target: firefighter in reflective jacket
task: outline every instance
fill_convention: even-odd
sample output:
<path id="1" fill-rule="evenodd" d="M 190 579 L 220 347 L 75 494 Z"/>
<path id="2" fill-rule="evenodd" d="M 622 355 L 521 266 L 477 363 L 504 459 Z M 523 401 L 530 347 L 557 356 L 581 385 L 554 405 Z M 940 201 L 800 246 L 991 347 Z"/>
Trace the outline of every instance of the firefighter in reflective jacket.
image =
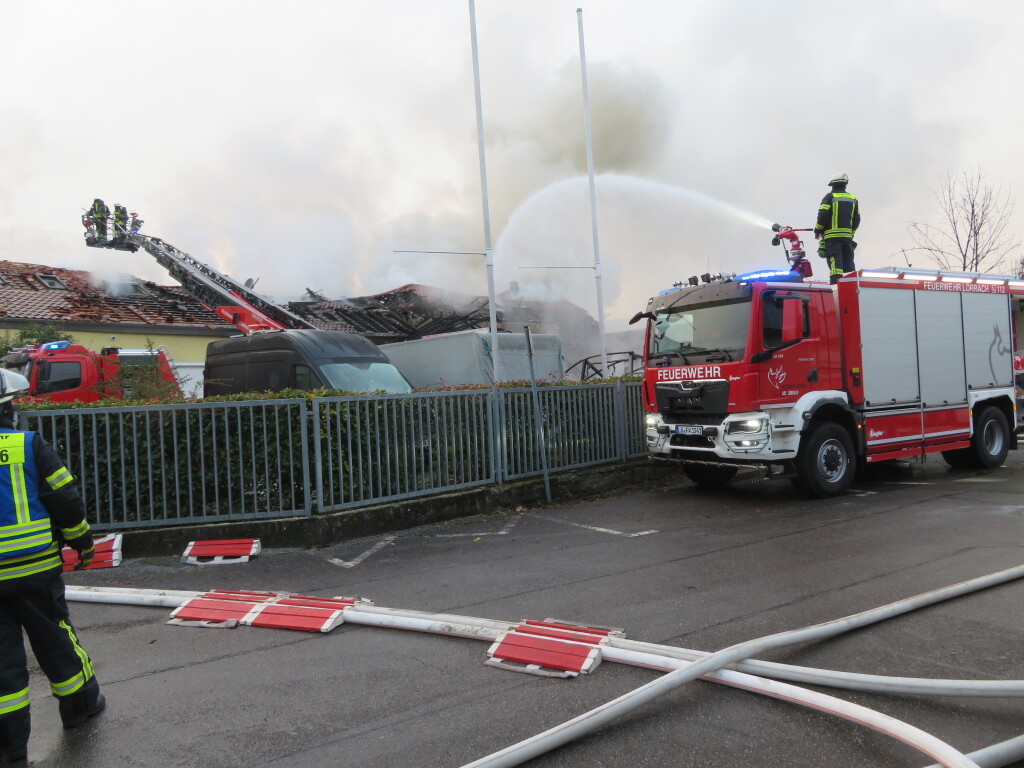
<path id="1" fill-rule="evenodd" d="M 114 209 L 114 241 L 121 241 L 127 233 L 128 223 L 128 212 L 125 206 L 119 204 L 115 204 Z"/>
<path id="2" fill-rule="evenodd" d="M 24 629 L 41 669 L 48 678 L 65 728 L 75 728 L 102 711 L 105 705 L 89 656 L 80 644 L 71 622 L 64 594 L 61 549 L 65 542 L 78 553 L 77 569 L 89 564 L 95 552 L 84 504 L 71 475 L 51 446 L 38 433 L 15 430 L 17 416 L 12 399 L 28 391 L 28 380 L 13 371 L 0 369 L 0 758 L 8 762 L 26 761 L 30 727 L 29 702 L 29 677 L 22 633 Z"/>
<path id="3" fill-rule="evenodd" d="M 841 173 L 833 177 L 829 183 L 832 189 L 821 201 L 814 230 L 815 238 L 823 241 L 818 253 L 827 259 L 831 283 L 835 284 L 842 275 L 856 270 L 854 255 L 856 244 L 853 239 L 855 233 L 860 223 L 860 211 L 859 202 L 854 195 L 846 191 L 848 180 L 847 174 Z"/>
<path id="4" fill-rule="evenodd" d="M 110 212 L 108 207 L 101 198 L 95 198 L 93 204 L 88 211 L 88 216 L 96 227 L 98 241 L 105 241 L 107 236 L 107 223 Z"/>

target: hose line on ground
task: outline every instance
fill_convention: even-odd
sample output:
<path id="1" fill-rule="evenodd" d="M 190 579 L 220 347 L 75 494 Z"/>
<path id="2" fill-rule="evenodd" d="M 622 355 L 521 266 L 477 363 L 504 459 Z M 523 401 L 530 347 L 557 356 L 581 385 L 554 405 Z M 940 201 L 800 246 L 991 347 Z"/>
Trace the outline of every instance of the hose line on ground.
<path id="1" fill-rule="evenodd" d="M 469 768 L 517 765 L 573 739 L 685 683 L 699 677 L 799 704 L 864 724 L 913 746 L 949 768 L 995 768 L 1024 756 L 1024 735 L 966 756 L 932 735 L 887 715 L 823 694 L 752 675 L 751 670 L 772 677 L 860 690 L 941 695 L 996 696 L 1022 695 L 1024 681 L 975 681 L 915 679 L 847 673 L 759 661 L 746 658 L 780 646 L 822 639 L 968 593 L 1024 576 L 1024 566 L 1018 566 L 829 622 L 746 641 L 713 654 L 612 637 L 601 653 L 606 660 L 669 671 L 666 675 L 571 721 L 465 766 Z M 482 640 L 494 640 L 518 624 L 489 619 L 388 608 L 360 603 L 345 609 L 344 622 L 429 632 Z M 176 607 L 204 592 L 107 587 L 67 587 L 68 600 L 168 607 Z M 723 669 L 726 664 L 742 671 Z"/>
<path id="2" fill-rule="evenodd" d="M 572 741 L 691 681 L 734 662 L 789 645 L 825 639 L 933 604 L 1024 576 L 1024 566 L 1017 567 L 966 581 L 835 620 L 750 640 L 730 646 L 663 676 L 598 707 L 557 726 L 490 755 L 467 764 L 462 768 L 510 768 Z M 931 755 L 947 768 L 978 768 L 977 764 L 960 753 L 944 756 Z"/>

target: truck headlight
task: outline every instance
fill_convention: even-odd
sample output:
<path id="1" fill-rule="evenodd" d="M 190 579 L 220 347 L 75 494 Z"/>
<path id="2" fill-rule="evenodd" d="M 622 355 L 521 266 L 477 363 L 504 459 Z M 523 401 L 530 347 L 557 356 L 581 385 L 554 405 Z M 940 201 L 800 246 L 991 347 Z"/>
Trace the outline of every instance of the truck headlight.
<path id="1" fill-rule="evenodd" d="M 750 434 L 762 432 L 765 428 L 767 419 L 763 418 L 751 419 L 728 422 L 726 430 L 727 434 Z"/>
<path id="2" fill-rule="evenodd" d="M 645 418 L 645 424 L 647 428 L 652 429 L 657 428 L 659 421 L 657 417 L 653 415 L 647 415 Z"/>

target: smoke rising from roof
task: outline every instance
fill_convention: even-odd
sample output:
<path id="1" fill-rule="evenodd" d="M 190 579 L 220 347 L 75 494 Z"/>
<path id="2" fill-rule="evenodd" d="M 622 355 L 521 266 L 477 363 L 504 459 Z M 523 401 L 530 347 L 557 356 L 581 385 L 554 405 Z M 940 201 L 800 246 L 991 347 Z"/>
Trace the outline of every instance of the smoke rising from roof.
<path id="1" fill-rule="evenodd" d="M 97 251 L 83 247 L 77 217 L 96 195 L 140 211 L 148 232 L 238 278 L 260 277 L 259 291 L 281 299 L 299 299 L 307 286 L 331 298 L 377 293 L 414 281 L 478 295 L 487 291 L 482 257 L 394 253 L 395 249 L 483 251 L 471 66 L 465 3 L 307 3 L 301 16 L 288 8 L 260 3 L 258 13 L 234 3 L 147 4 L 125 14 L 104 0 L 90 5 L 56 0 L 12 8 L 14 34 L 0 50 L 0 67 L 20 75 L 0 82 L 0 259 L 117 272 L 166 283 L 166 274 L 145 255 Z M 932 191 L 946 173 L 965 163 L 986 168 L 995 182 L 1024 176 L 1016 134 L 1020 106 L 1007 96 L 999 76 L 1017 67 L 1015 31 L 1024 20 L 1021 4 L 970 5 L 942 0 L 908 4 L 863 0 L 857 11 L 801 0 L 762 5 L 732 0 L 699 4 L 587 0 L 587 47 L 606 302 L 610 322 L 631 316 L 650 294 L 687 275 L 784 264 L 765 229 L 679 191 L 692 190 L 787 225 L 808 227 L 831 173 L 846 170 L 865 210 L 857 262 L 880 267 L 907 244 L 906 221 L 930 219 L 935 209 Z M 566 296 L 595 311 L 592 270 L 518 270 L 518 266 L 593 265 L 575 8 L 563 0 L 495 0 L 478 6 L 488 177 L 500 291 L 515 279 L 525 293 Z M 98 17 L 108 44 L 96 44 Z M 799 17 L 799 31 L 784 24 Z"/>

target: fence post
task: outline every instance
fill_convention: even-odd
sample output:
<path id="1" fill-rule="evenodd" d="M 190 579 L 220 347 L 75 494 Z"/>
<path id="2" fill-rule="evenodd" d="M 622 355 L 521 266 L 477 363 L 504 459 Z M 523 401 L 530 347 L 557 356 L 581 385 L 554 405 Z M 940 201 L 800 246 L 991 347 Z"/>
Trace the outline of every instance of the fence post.
<path id="1" fill-rule="evenodd" d="M 503 485 L 507 469 L 505 461 L 504 402 L 500 388 L 494 383 L 491 388 L 489 400 L 490 427 L 488 431 L 488 438 L 491 444 L 490 449 L 492 460 L 492 472 L 497 485 Z"/>
<path id="2" fill-rule="evenodd" d="M 628 418 L 629 410 L 625 400 L 625 384 L 621 381 L 616 381 L 613 400 L 614 408 L 615 436 L 617 453 L 619 460 L 624 462 L 628 455 L 628 446 L 626 434 L 626 422 Z"/>
<path id="3" fill-rule="evenodd" d="M 315 505 L 311 503 L 310 510 L 313 515 L 322 512 L 324 501 L 324 481 L 322 446 L 324 437 L 322 431 L 323 426 L 321 417 L 322 409 L 326 405 L 321 398 L 312 398 L 312 405 L 313 427 L 312 431 L 315 484 Z"/>
<path id="4" fill-rule="evenodd" d="M 303 477 L 304 504 L 303 509 L 305 516 L 313 515 L 313 489 L 311 485 L 310 471 L 309 426 L 308 415 L 312 413 L 315 425 L 313 430 L 314 440 L 314 449 L 318 459 L 320 450 L 318 409 L 315 400 L 307 411 L 307 401 L 304 397 L 300 402 L 300 413 Z M 321 474 L 320 462 L 318 460 L 315 466 L 317 489 L 316 497 L 319 503 L 320 496 L 319 489 Z"/>

